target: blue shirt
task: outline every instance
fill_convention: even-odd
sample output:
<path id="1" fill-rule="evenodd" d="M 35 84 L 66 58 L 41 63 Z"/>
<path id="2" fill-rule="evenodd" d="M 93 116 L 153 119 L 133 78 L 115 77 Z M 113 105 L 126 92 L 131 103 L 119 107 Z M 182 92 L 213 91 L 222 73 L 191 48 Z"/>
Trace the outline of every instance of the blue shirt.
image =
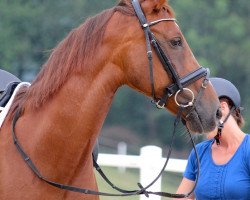
<path id="1" fill-rule="evenodd" d="M 250 200 L 250 135 L 246 135 L 244 139 L 232 157 L 226 164 L 220 165 L 215 164 L 212 158 L 211 146 L 212 146 L 214 140 L 208 140 L 196 145 L 200 161 L 200 174 L 197 186 L 194 192 L 197 200 Z M 188 179 L 194 181 L 196 180 L 197 168 L 196 157 L 193 149 L 189 157 L 187 166 L 183 176 Z"/>

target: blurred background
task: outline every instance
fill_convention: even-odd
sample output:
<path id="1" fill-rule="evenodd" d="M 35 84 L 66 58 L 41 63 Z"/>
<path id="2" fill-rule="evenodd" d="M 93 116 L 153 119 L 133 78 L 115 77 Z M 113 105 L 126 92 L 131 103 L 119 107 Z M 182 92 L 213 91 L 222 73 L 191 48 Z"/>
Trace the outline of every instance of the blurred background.
<path id="1" fill-rule="evenodd" d="M 242 106 L 245 108 L 243 112 L 246 122 L 244 129 L 247 133 L 250 129 L 250 63 L 249 59 L 250 53 L 250 0 L 211 0 L 207 1 L 195 0 L 169 0 L 169 4 L 173 7 L 178 23 L 194 54 L 201 65 L 210 68 L 211 76 L 218 76 L 231 80 L 240 91 L 242 98 Z M 105 9 L 115 6 L 117 0 L 58 0 L 54 1 L 48 0 L 0 0 L 0 67 L 14 74 L 24 81 L 32 81 L 49 55 L 51 49 L 69 33 L 71 29 L 84 22 L 87 18 L 95 15 Z M 116 153 L 118 144 L 123 141 L 126 145 L 127 153 L 138 155 L 141 147 L 147 145 L 156 145 L 164 148 L 163 154 L 166 154 L 173 128 L 174 117 L 165 111 L 156 109 L 151 103 L 149 99 L 127 87 L 123 87 L 117 93 L 103 127 L 99 139 L 101 153 Z M 174 150 L 171 157 L 186 159 L 191 149 L 188 136 L 179 130 L 175 140 Z M 195 137 L 197 142 L 203 139 L 201 135 Z M 134 183 L 133 179 L 127 174 L 128 181 Z M 168 187 L 172 187 L 174 183 L 170 183 Z M 106 169 L 112 174 L 112 170 Z"/>

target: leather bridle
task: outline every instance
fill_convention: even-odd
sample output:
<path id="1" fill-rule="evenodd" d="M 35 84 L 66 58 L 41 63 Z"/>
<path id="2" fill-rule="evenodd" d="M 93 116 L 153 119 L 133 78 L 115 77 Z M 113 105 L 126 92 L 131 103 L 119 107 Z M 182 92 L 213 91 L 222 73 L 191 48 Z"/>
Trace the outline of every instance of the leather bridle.
<path id="1" fill-rule="evenodd" d="M 139 189 L 135 190 L 124 190 L 115 186 L 105 175 L 100 168 L 98 164 L 94 160 L 94 165 L 97 170 L 108 184 L 112 186 L 112 188 L 120 192 L 120 194 L 106 193 L 68 185 L 63 184 L 52 181 L 43 176 L 19 143 L 18 139 L 15 133 L 15 125 L 21 114 L 21 108 L 17 109 L 12 122 L 12 135 L 14 143 L 18 151 L 26 163 L 38 178 L 47 183 L 55 187 L 75 192 L 94 195 L 111 196 L 129 196 L 145 194 L 147 197 L 151 194 L 156 195 L 167 197 L 178 198 L 185 198 L 192 194 L 197 184 L 199 176 L 199 163 L 198 154 L 192 137 L 189 131 L 188 131 L 195 153 L 197 160 L 197 175 L 195 183 L 193 189 L 189 192 L 185 194 L 175 194 L 164 192 L 156 192 L 148 191 L 148 188 L 154 184 L 159 178 L 163 173 L 168 163 L 170 156 L 177 126 L 181 119 L 183 109 L 187 107 L 191 107 L 190 112 L 195 109 L 195 104 L 202 94 L 205 89 L 208 82 L 209 70 L 202 67 L 199 68 L 184 77 L 180 78 L 172 65 L 170 61 L 164 53 L 159 43 L 151 31 L 149 27 L 158 23 L 166 21 L 175 21 L 175 18 L 170 18 L 162 19 L 151 22 L 148 23 L 143 13 L 138 0 L 132 0 L 132 4 L 142 27 L 144 31 L 146 39 L 147 51 L 150 69 L 150 76 L 152 91 L 152 95 L 154 102 L 158 108 L 164 108 L 168 98 L 175 94 L 175 101 L 179 108 L 176 119 L 174 124 L 174 128 L 171 142 L 165 163 L 162 168 L 162 169 L 158 175 L 151 183 L 144 187 L 139 183 L 138 184 Z M 164 68 L 167 73 L 171 78 L 173 80 L 173 84 L 165 88 L 164 94 L 162 98 L 158 99 L 155 95 L 153 72 L 153 68 L 152 55 L 151 45 L 152 45 L 160 60 Z M 191 93 L 192 97 L 191 101 L 186 104 L 182 104 L 178 102 L 177 97 L 181 91 L 185 90 Z M 195 99 L 193 92 L 189 89 L 185 87 L 202 78 L 205 77 L 202 84 Z"/>
<path id="2" fill-rule="evenodd" d="M 145 35 L 146 40 L 147 54 L 148 59 L 149 63 L 150 76 L 151 86 L 151 91 L 154 103 L 156 104 L 157 108 L 164 108 L 168 98 L 175 94 L 175 101 L 178 106 L 185 107 L 193 106 L 194 100 L 194 95 L 192 91 L 185 87 L 196 81 L 203 77 L 207 77 L 209 73 L 209 70 L 203 67 L 200 67 L 187 75 L 181 78 L 179 76 L 168 57 L 165 54 L 160 44 L 157 40 L 153 33 L 151 32 L 150 27 L 161 22 L 176 21 L 176 18 L 165 18 L 150 22 L 148 22 L 142 10 L 138 0 L 132 0 L 132 4 L 136 14 L 138 18 Z M 164 94 L 161 98 L 157 98 L 155 92 L 154 80 L 153 69 L 153 58 L 151 45 L 152 45 L 164 69 L 172 80 L 174 83 L 164 89 Z M 178 103 L 177 97 L 179 93 L 184 90 L 192 94 L 192 100 L 186 104 L 182 104 Z"/>

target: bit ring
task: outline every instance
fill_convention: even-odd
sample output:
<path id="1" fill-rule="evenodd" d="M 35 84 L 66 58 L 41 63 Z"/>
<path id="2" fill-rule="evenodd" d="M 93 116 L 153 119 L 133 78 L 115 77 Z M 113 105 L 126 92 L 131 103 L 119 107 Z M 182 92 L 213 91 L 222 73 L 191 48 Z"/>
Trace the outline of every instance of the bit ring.
<path id="1" fill-rule="evenodd" d="M 195 97 L 194 98 L 194 93 L 188 88 L 183 88 L 182 90 L 178 90 L 175 95 L 175 103 L 180 107 L 186 108 L 192 106 L 193 106 Z M 191 101 L 186 104 L 182 104 L 177 101 L 177 98 L 179 94 L 181 91 L 186 91 L 190 93 L 191 93 L 192 98 Z"/>

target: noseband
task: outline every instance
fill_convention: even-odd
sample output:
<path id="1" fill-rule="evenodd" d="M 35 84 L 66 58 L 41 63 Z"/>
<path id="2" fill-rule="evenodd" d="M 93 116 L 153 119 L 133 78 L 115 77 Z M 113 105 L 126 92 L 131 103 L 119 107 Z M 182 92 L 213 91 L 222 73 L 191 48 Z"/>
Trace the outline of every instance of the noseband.
<path id="1" fill-rule="evenodd" d="M 178 75 L 178 74 L 168 58 L 165 54 L 159 43 L 153 33 L 151 32 L 150 27 L 161 22 L 176 21 L 176 18 L 165 18 L 150 22 L 148 22 L 142 10 L 138 0 L 132 0 L 132 4 L 134 8 L 136 14 L 138 18 L 145 35 L 146 40 L 147 54 L 148 59 L 149 63 L 150 75 L 151 86 L 151 90 L 153 101 L 156 105 L 156 107 L 160 109 L 164 108 L 169 97 L 175 94 L 175 100 L 176 104 L 180 107 L 185 107 L 194 106 L 194 102 L 195 100 L 194 96 L 193 91 L 185 87 L 200 79 L 203 77 L 206 77 L 202 85 L 205 89 L 209 73 L 209 70 L 203 67 L 200 67 L 187 75 L 181 78 Z M 153 61 L 152 50 L 151 45 L 152 45 L 164 69 L 172 80 L 173 84 L 165 88 L 163 97 L 159 98 L 156 97 L 154 84 L 153 65 Z M 183 91 L 188 91 L 192 97 L 191 101 L 186 104 L 180 104 L 177 100 L 177 96 Z"/>

